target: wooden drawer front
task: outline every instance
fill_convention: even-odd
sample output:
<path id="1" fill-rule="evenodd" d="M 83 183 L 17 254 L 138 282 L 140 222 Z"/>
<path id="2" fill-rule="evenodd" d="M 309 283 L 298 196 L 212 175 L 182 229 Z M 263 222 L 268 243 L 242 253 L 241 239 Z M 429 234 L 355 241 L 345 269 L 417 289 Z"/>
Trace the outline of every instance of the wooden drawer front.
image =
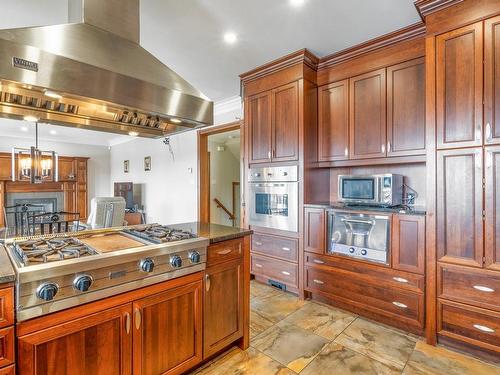
<path id="1" fill-rule="evenodd" d="M 251 273 L 269 278 L 273 280 L 282 282 L 289 285 L 296 287 L 298 286 L 298 266 L 295 264 L 256 255 L 252 254 L 251 259 Z"/>
<path id="2" fill-rule="evenodd" d="M 438 333 L 441 335 L 464 341 L 474 345 L 480 346 L 500 353 L 500 313 L 488 310 L 473 307 L 452 302 L 438 301 Z"/>
<path id="3" fill-rule="evenodd" d="M 207 259 L 207 266 L 209 266 L 222 262 L 235 259 L 242 257 L 243 245 L 243 238 L 238 239 L 225 241 L 223 242 L 214 244 L 209 246 L 207 252 L 208 252 Z"/>
<path id="4" fill-rule="evenodd" d="M 15 375 L 15 365 L 13 365 L 3 368 L 0 369 L 0 375 Z"/>
<path id="5" fill-rule="evenodd" d="M 358 274 L 360 276 L 378 284 L 383 284 L 417 292 L 424 292 L 425 279 L 424 276 L 419 275 L 402 271 L 393 270 L 389 268 L 358 261 L 356 260 L 351 260 L 333 256 L 321 256 L 309 253 L 305 253 L 305 261 L 306 265 L 317 267 L 333 267 Z"/>
<path id="6" fill-rule="evenodd" d="M 283 259 L 289 261 L 298 262 L 298 240 L 269 235 L 259 234 L 254 234 L 252 237 L 252 251 Z"/>
<path id="7" fill-rule="evenodd" d="M 389 288 L 375 284 L 370 284 L 352 274 L 343 271 L 331 269 L 329 271 L 311 267 L 306 267 L 306 282 L 305 289 L 312 291 L 318 291 L 327 293 L 368 306 L 373 310 L 380 310 L 418 322 L 419 327 L 423 325 L 424 309 L 424 298 L 423 294 L 406 291 L 395 288 Z"/>
<path id="8" fill-rule="evenodd" d="M 14 327 L 5 328 L 0 330 L 0 367 L 6 366 L 11 364 L 15 362 L 14 355 L 14 346 L 15 342 L 14 331 Z"/>
<path id="9" fill-rule="evenodd" d="M 4 289 L 0 289 L 0 328 L 15 324 L 14 323 L 14 301 L 13 288 L 6 288 Z"/>
<path id="10" fill-rule="evenodd" d="M 439 297 L 453 300 L 481 307 L 500 311 L 500 273 L 494 271 L 490 272 L 482 270 L 477 271 L 470 268 L 466 268 L 440 265 L 439 268 L 439 275 L 441 288 Z"/>

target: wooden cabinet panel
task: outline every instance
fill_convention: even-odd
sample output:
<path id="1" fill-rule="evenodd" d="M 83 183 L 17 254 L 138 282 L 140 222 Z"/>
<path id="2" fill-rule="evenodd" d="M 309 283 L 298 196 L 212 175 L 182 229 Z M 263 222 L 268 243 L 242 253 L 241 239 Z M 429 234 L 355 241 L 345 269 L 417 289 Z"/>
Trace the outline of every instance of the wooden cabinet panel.
<path id="1" fill-rule="evenodd" d="M 230 240 L 214 244 L 209 246 L 207 250 L 207 267 L 223 262 L 232 260 L 242 258 L 243 254 L 243 239 L 239 238 L 238 239 Z"/>
<path id="2" fill-rule="evenodd" d="M 58 167 L 59 181 L 72 181 L 76 180 L 76 162 L 73 158 L 69 158 L 61 157 L 58 160 Z"/>
<path id="3" fill-rule="evenodd" d="M 76 188 L 76 183 L 74 182 L 65 182 L 63 186 L 64 194 L 64 210 L 68 212 L 77 212 L 77 204 L 76 197 L 77 199 Z"/>
<path id="4" fill-rule="evenodd" d="M 500 146 L 490 146 L 485 148 L 485 211 L 486 215 L 485 226 L 485 266 L 492 269 L 500 270 Z"/>
<path id="5" fill-rule="evenodd" d="M 483 34 L 482 23 L 480 22 L 437 36 L 436 41 L 436 89 L 437 101 L 436 105 L 437 135 L 437 148 L 443 148 L 477 146 L 482 144 L 483 72 Z"/>
<path id="6" fill-rule="evenodd" d="M 319 118 L 318 127 L 318 161 L 326 161 L 343 160 L 348 159 L 349 155 L 348 151 L 349 141 L 349 80 L 345 80 L 322 87 L 318 89 L 318 114 Z"/>
<path id="7" fill-rule="evenodd" d="M 482 148 L 466 149 L 439 151 L 437 155 L 437 208 L 436 212 L 437 228 L 437 254 L 438 260 L 460 264 L 482 267 L 483 261 L 483 229 L 482 206 L 483 202 L 482 185 Z"/>
<path id="8" fill-rule="evenodd" d="M 484 50 L 485 61 L 484 84 L 485 130 L 485 144 L 500 143 L 500 16 L 493 18 L 485 21 Z"/>
<path id="9" fill-rule="evenodd" d="M 298 286 L 298 268 L 297 264 L 269 258 L 252 254 L 251 257 L 251 274 L 262 276 L 291 286 L 295 288 Z"/>
<path id="10" fill-rule="evenodd" d="M 386 157 L 386 72 L 384 68 L 376 71 L 361 75 L 350 79 L 350 87 L 349 91 L 350 99 L 350 158 L 355 159 L 382 157 Z"/>
<path id="11" fill-rule="evenodd" d="M 326 233 L 325 210 L 320 208 L 306 208 L 304 211 L 304 251 L 322 254 L 326 253 Z"/>
<path id="12" fill-rule="evenodd" d="M 421 154 L 425 154 L 425 67 L 424 58 L 420 58 L 387 68 L 387 156 L 399 156 Z"/>
<path id="13" fill-rule="evenodd" d="M 15 356 L 14 352 L 15 342 L 14 327 L 10 327 L 8 328 L 0 329 L 0 367 L 2 367 L 13 364 L 15 361 Z"/>
<path id="14" fill-rule="evenodd" d="M 423 274 L 425 270 L 425 216 L 402 215 L 394 214 L 392 222 L 392 242 L 391 246 L 392 254 L 392 267 L 395 269 Z"/>
<path id="15" fill-rule="evenodd" d="M 10 365 L 12 366 L 5 367 L 0 369 L 0 375 L 14 375 L 16 374 L 16 370 L 15 365 Z"/>
<path id="16" fill-rule="evenodd" d="M 298 262 L 298 240 L 294 239 L 258 233 L 254 233 L 252 236 L 252 252 L 260 253 L 285 260 L 294 262 Z"/>
<path id="17" fill-rule="evenodd" d="M 132 335 L 127 330 L 127 322 L 130 318 L 131 306 L 129 304 L 110 309 L 27 335 L 18 338 L 18 370 L 21 375 L 49 374 L 53 375 L 66 374 L 91 374 L 122 375 L 131 374 L 131 341 Z"/>
<path id="18" fill-rule="evenodd" d="M 249 158 L 249 163 L 253 163 L 270 162 L 272 146 L 271 142 L 272 122 L 272 111 L 271 107 L 272 99 L 271 100 L 272 92 L 265 92 L 248 98 L 247 105 L 248 106 L 247 113 L 248 118 L 249 142 L 250 151 Z"/>
<path id="19" fill-rule="evenodd" d="M 133 307 L 134 314 L 133 319 L 133 357 L 134 375 L 181 374 L 202 361 L 202 282 L 199 281 L 154 295 L 134 302 Z"/>
<path id="20" fill-rule="evenodd" d="M 206 269 L 205 286 L 204 309 L 204 336 L 203 357 L 206 358 L 243 336 L 243 267 L 242 260 L 237 260 L 232 262 L 228 262 Z"/>
<path id="21" fill-rule="evenodd" d="M 12 178 L 12 173 L 11 175 L 12 167 L 11 156 L 9 155 L 1 155 L 0 158 L 0 180 L 6 180 L 4 181 L 11 180 Z"/>
<path id="22" fill-rule="evenodd" d="M 0 290 L 0 328 L 6 327 L 14 324 L 14 288 L 5 288 Z"/>
<path id="23" fill-rule="evenodd" d="M 272 161 L 291 161 L 298 160 L 298 141 L 299 137 L 298 130 L 298 82 L 291 83 L 273 90 L 273 98 L 272 111 L 273 115 L 272 144 Z"/>

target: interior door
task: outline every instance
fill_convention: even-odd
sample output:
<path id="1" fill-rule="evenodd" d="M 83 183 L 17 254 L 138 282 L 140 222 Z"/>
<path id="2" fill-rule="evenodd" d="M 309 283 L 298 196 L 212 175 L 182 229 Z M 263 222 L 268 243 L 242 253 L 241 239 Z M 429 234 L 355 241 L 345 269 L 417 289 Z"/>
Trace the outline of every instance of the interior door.
<path id="1" fill-rule="evenodd" d="M 298 160 L 298 141 L 299 137 L 298 114 L 298 82 L 293 82 L 273 90 L 273 103 L 272 107 L 273 115 L 272 144 L 272 157 L 273 161 L 293 161 Z"/>
<path id="2" fill-rule="evenodd" d="M 318 161 L 331 161 L 348 159 L 349 155 L 348 151 L 349 141 L 349 79 L 344 81 L 336 82 L 318 89 L 318 114 L 319 118 L 318 127 Z"/>
<path id="3" fill-rule="evenodd" d="M 75 320 L 18 338 L 18 353 L 22 353 L 18 358 L 17 365 L 19 374 L 28 375 L 48 374 L 53 375 L 126 375 L 131 374 L 131 351 L 132 335 L 130 331 L 131 305 L 127 304 Z"/>
<path id="4" fill-rule="evenodd" d="M 485 230 L 486 237 L 485 246 L 485 262 L 486 267 L 498 270 L 500 271 L 500 146 L 491 146 L 485 148 L 485 209 L 486 213 Z"/>
<path id="5" fill-rule="evenodd" d="M 350 155 L 352 159 L 358 159 L 382 157 L 386 157 L 386 72 L 384 68 L 376 71 L 364 74 L 350 79 Z"/>
<path id="6" fill-rule="evenodd" d="M 133 360 L 134 374 L 140 375 L 179 374 L 185 372 L 202 361 L 202 280 L 133 302 Z"/>
<path id="7" fill-rule="evenodd" d="M 437 101 L 436 105 L 437 135 L 437 148 L 449 148 L 478 146 L 482 144 L 483 102 L 483 26 L 482 21 L 450 32 L 436 36 L 436 87 Z"/>
<path id="8" fill-rule="evenodd" d="M 425 67 L 424 58 L 419 58 L 387 68 L 387 156 L 401 156 L 421 154 L 425 154 Z"/>
<path id="9" fill-rule="evenodd" d="M 247 107 L 248 123 L 250 152 L 249 159 L 249 163 L 256 163 L 271 162 L 272 144 L 271 146 L 272 118 L 271 101 L 272 91 L 261 93 L 248 98 Z"/>
<path id="10" fill-rule="evenodd" d="M 437 152 L 437 246 L 438 260 L 458 264 L 482 267 L 483 261 L 483 226 L 482 207 L 483 199 L 482 176 L 482 148 L 473 148 L 471 149 L 445 150 Z"/>
<path id="11" fill-rule="evenodd" d="M 484 86 L 485 128 L 484 133 L 485 143 L 488 144 L 500 143 L 500 15 L 491 19 L 485 21 L 485 33 L 484 37 L 485 43 L 484 47 L 485 65 L 485 70 L 484 74 L 485 78 Z"/>

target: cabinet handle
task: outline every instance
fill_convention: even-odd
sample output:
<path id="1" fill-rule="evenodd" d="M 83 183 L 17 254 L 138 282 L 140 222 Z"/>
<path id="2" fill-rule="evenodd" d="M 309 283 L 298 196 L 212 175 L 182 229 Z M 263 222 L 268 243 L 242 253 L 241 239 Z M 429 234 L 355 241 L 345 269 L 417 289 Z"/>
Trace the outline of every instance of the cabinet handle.
<path id="1" fill-rule="evenodd" d="M 407 308 L 408 306 L 402 303 L 395 301 L 391 303 L 393 303 L 396 306 L 402 308 Z"/>
<path id="2" fill-rule="evenodd" d="M 283 252 L 284 251 L 288 251 L 287 252 L 291 251 L 291 249 L 287 247 L 282 247 Z"/>
<path id="3" fill-rule="evenodd" d="M 490 333 L 494 333 L 495 331 L 495 330 L 486 326 L 478 324 L 474 324 L 473 327 L 483 332 Z"/>
<path id="4" fill-rule="evenodd" d="M 205 288 L 207 292 L 210 290 L 211 284 L 211 280 L 209 274 L 206 274 L 205 277 Z"/>
<path id="5" fill-rule="evenodd" d="M 268 159 L 271 159 L 271 155 L 272 155 L 270 150 L 269 152 L 268 150 Z"/>
<path id="6" fill-rule="evenodd" d="M 492 138 L 491 124 L 489 122 L 486 124 L 485 133 L 486 141 L 489 142 L 491 142 Z"/>
<path id="7" fill-rule="evenodd" d="M 281 272 L 283 275 L 290 276 L 290 272 L 284 271 Z"/>
<path id="8" fill-rule="evenodd" d="M 486 292 L 490 293 L 495 291 L 494 289 L 484 286 L 478 285 L 474 285 L 473 288 L 480 291 L 485 292 Z"/>
<path id="9" fill-rule="evenodd" d="M 141 312 L 139 308 L 136 308 L 134 314 L 135 326 L 136 330 L 139 330 L 141 325 L 142 315 L 141 317 Z"/>
<path id="10" fill-rule="evenodd" d="M 348 155 L 348 149 L 346 146 L 344 153 L 347 158 Z"/>
<path id="11" fill-rule="evenodd" d="M 315 259 L 312 261 L 317 264 L 325 264 L 325 262 L 321 260 Z"/>
<path id="12" fill-rule="evenodd" d="M 128 313 L 129 312 L 125 313 L 125 329 L 127 334 L 131 333 L 130 332 L 131 324 L 130 314 Z"/>
<path id="13" fill-rule="evenodd" d="M 393 277 L 393 281 L 394 280 L 401 283 L 408 283 L 408 280 L 404 278 L 398 277 Z"/>
<path id="14" fill-rule="evenodd" d="M 255 241 L 254 244 L 258 246 L 262 246 L 262 242 Z"/>
<path id="15" fill-rule="evenodd" d="M 486 166 L 488 169 L 492 167 L 493 161 L 493 155 L 491 151 L 487 151 L 486 154 Z"/>
<path id="16" fill-rule="evenodd" d="M 229 254 L 232 250 L 233 249 L 224 249 L 226 250 L 221 250 L 216 253 L 219 255 L 225 255 Z"/>
<path id="17" fill-rule="evenodd" d="M 256 263 L 255 264 L 254 263 L 255 267 L 260 268 L 264 267 L 260 264 Z"/>
<path id="18" fill-rule="evenodd" d="M 389 140 L 387 143 L 387 152 L 390 153 L 391 151 L 391 143 Z"/>
<path id="19" fill-rule="evenodd" d="M 322 285 L 325 283 L 323 281 L 316 279 L 314 279 L 313 282 L 320 285 Z"/>
<path id="20" fill-rule="evenodd" d="M 385 146 L 383 143 L 381 146 L 381 153 L 385 153 Z"/>

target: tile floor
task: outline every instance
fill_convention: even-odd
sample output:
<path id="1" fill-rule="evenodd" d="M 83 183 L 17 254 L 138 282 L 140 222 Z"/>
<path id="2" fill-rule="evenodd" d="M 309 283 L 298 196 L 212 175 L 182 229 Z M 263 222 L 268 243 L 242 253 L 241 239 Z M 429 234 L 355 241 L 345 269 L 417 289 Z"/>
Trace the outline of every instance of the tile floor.
<path id="1" fill-rule="evenodd" d="M 196 375 L 216 375 L 220 374 L 247 375 L 334 375 L 365 374 L 442 375 L 500 375 L 500 368 L 441 347 L 430 346 L 414 337 L 397 330 L 328 306 L 308 301 L 301 301 L 295 296 L 252 281 L 251 290 L 251 347 L 245 351 L 235 347 L 225 353 L 195 372 Z"/>

